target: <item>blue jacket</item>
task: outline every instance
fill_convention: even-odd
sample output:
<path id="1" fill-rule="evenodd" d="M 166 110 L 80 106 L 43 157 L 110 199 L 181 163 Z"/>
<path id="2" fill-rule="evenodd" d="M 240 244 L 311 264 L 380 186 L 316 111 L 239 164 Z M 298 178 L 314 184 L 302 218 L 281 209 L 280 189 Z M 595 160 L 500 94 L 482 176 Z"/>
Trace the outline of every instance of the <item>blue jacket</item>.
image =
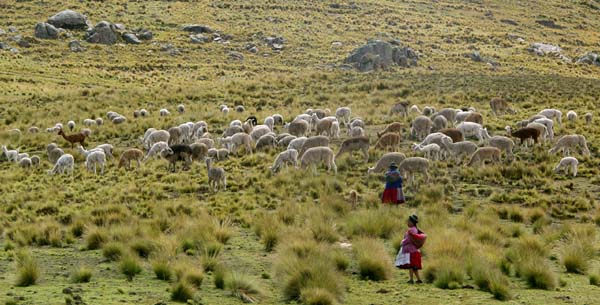
<path id="1" fill-rule="evenodd" d="M 385 187 L 386 189 L 391 188 L 402 188 L 402 183 L 403 181 L 399 171 L 397 170 L 391 170 L 386 173 L 386 183 Z"/>

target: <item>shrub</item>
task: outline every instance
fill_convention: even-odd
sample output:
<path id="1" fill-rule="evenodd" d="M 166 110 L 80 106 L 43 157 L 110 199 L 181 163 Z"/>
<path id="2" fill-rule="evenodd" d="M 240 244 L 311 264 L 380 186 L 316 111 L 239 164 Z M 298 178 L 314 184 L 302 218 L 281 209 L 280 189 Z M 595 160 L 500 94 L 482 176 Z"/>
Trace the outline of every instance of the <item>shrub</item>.
<path id="1" fill-rule="evenodd" d="M 326 290 L 339 299 L 342 297 L 344 291 L 343 280 L 329 259 L 319 254 L 309 256 L 308 258 L 298 258 L 290 254 L 280 256 L 277 262 L 277 267 L 278 275 L 282 284 L 283 294 L 288 301 L 296 301 L 301 300 L 302 295 L 302 290 L 308 288 L 321 288 Z"/>
<path id="2" fill-rule="evenodd" d="M 589 281 L 590 285 L 599 286 L 600 288 L 600 275 L 596 274 L 591 274 L 589 277 Z"/>
<path id="3" fill-rule="evenodd" d="M 555 275 L 546 263 L 534 262 L 528 262 L 525 266 L 521 267 L 520 273 L 530 288 L 550 290 L 554 290 L 557 285 L 557 280 Z"/>
<path id="4" fill-rule="evenodd" d="M 348 268 L 350 264 L 350 260 L 349 259 L 343 252 L 338 250 L 339 251 L 333 251 L 332 256 L 335 266 L 338 271 L 344 271 Z"/>
<path id="5" fill-rule="evenodd" d="M 171 299 L 172 301 L 181 302 L 186 302 L 189 300 L 193 299 L 194 295 L 194 290 L 188 283 L 182 282 L 181 281 L 174 284 L 174 285 L 171 290 Z"/>
<path id="6" fill-rule="evenodd" d="M 200 288 L 204 278 L 204 274 L 199 270 L 190 270 L 185 274 L 184 279 L 187 283 L 195 287 L 196 288 Z"/>
<path id="7" fill-rule="evenodd" d="M 267 229 L 262 232 L 261 241 L 264 245 L 265 251 L 271 252 L 276 246 L 279 240 L 279 233 L 278 228 L 273 228 L 271 229 Z"/>
<path id="8" fill-rule="evenodd" d="M 157 259 L 152 262 L 152 267 L 153 271 L 155 274 L 157 279 L 161 280 L 168 281 L 172 278 L 173 274 L 169 262 L 165 259 Z"/>
<path id="9" fill-rule="evenodd" d="M 122 244 L 115 242 L 109 242 L 102 247 L 102 254 L 107 260 L 112 261 L 118 261 L 122 256 L 125 250 L 124 249 Z"/>
<path id="10" fill-rule="evenodd" d="M 255 282 L 243 276 L 234 273 L 230 275 L 226 282 L 226 286 L 230 291 L 232 295 L 239 298 L 243 301 L 249 303 L 255 303 L 259 301 L 265 293 L 258 286 Z"/>
<path id="11" fill-rule="evenodd" d="M 40 277 L 40 269 L 36 260 L 32 257 L 30 253 L 23 251 L 16 254 L 17 263 L 17 273 L 16 286 L 23 287 L 34 285 L 36 284 Z"/>
<path id="12" fill-rule="evenodd" d="M 397 229 L 398 219 L 404 219 L 404 217 L 397 218 L 397 216 L 393 215 L 389 210 L 384 207 L 379 209 L 369 210 L 362 210 L 350 215 L 346 223 L 346 229 L 347 233 L 353 236 L 364 236 L 376 238 L 378 237 L 383 238 L 389 238 Z"/>
<path id="13" fill-rule="evenodd" d="M 493 294 L 494 298 L 501 300 L 507 300 L 511 298 L 508 283 L 508 279 L 497 269 L 490 265 L 485 262 L 477 262 L 471 269 L 471 276 L 474 282 L 479 288 L 480 290 L 489 292 Z"/>
<path id="14" fill-rule="evenodd" d="M 384 247 L 383 243 L 374 239 L 362 239 L 354 242 L 354 249 L 358 262 L 359 273 L 362 278 L 377 281 L 388 280 L 391 276 L 391 260 Z"/>
<path id="15" fill-rule="evenodd" d="M 456 289 L 461 288 L 463 283 L 465 279 L 465 274 L 462 266 L 457 262 L 451 263 L 447 262 L 444 264 L 438 265 L 435 275 L 435 279 L 433 282 L 434 286 L 443 289 Z"/>
<path id="16" fill-rule="evenodd" d="M 125 256 L 127 257 L 123 257 L 120 263 L 120 269 L 122 273 L 126 276 L 128 281 L 132 281 L 134 277 L 142 272 L 142 269 L 138 261 L 135 257 L 131 256 Z"/>
<path id="17" fill-rule="evenodd" d="M 565 267 L 567 272 L 572 273 L 578 273 L 583 274 L 589 268 L 589 262 L 594 258 L 594 252 L 592 244 L 584 240 L 576 239 L 572 239 L 567 243 L 563 246 L 561 258 L 562 258 L 562 263 Z"/>
<path id="18" fill-rule="evenodd" d="M 303 304 L 310 305 L 331 305 L 336 304 L 335 296 L 331 294 L 328 290 L 321 288 L 309 288 L 301 290 L 301 300 Z"/>
<path id="19" fill-rule="evenodd" d="M 85 238 L 86 248 L 89 250 L 93 250 L 100 249 L 102 246 L 108 239 L 107 235 L 103 230 L 99 229 L 93 229 L 87 233 Z"/>
<path id="20" fill-rule="evenodd" d="M 225 281 L 226 271 L 224 267 L 217 267 L 213 274 L 213 281 L 216 289 L 224 289 L 225 287 Z"/>
<path id="21" fill-rule="evenodd" d="M 80 268 L 74 271 L 71 275 L 71 281 L 74 283 L 86 283 L 90 282 L 92 275 L 92 271 L 89 269 L 84 267 L 80 267 Z"/>
<path id="22" fill-rule="evenodd" d="M 136 240 L 131 246 L 131 248 L 139 257 L 144 258 L 148 258 L 151 253 L 155 250 L 155 246 L 151 241 L 143 239 L 139 240 Z"/>
<path id="23" fill-rule="evenodd" d="M 315 219 L 311 224 L 310 228 L 313 235 L 313 237 L 316 241 L 320 241 L 324 242 L 333 243 L 339 240 L 339 236 L 334 224 L 328 221 L 321 219 Z"/>

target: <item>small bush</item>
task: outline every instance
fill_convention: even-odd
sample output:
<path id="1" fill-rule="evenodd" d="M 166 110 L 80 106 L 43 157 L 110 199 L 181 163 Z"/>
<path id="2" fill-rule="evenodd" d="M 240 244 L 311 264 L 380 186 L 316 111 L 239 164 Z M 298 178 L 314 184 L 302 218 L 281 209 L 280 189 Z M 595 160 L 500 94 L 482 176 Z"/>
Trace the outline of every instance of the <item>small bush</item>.
<path id="1" fill-rule="evenodd" d="M 201 263 L 203 270 L 207 272 L 214 271 L 217 267 L 219 263 L 219 262 L 218 258 L 214 256 L 205 255 L 201 257 Z"/>
<path id="2" fill-rule="evenodd" d="M 264 245 L 265 251 L 271 252 L 277 245 L 279 240 L 279 235 L 278 228 L 275 228 L 271 229 L 265 230 L 262 232 L 261 241 Z"/>
<path id="3" fill-rule="evenodd" d="M 543 263 L 530 262 L 521 268 L 520 273 L 530 288 L 539 289 L 550 290 L 554 290 L 557 285 L 557 280 L 555 274 L 551 270 L 547 264 Z"/>
<path id="4" fill-rule="evenodd" d="M 447 264 L 438 265 L 438 269 L 435 275 L 435 280 L 433 281 L 433 285 L 441 289 L 456 289 L 461 288 L 463 283 L 465 279 L 465 274 L 460 264 L 445 263 Z"/>
<path id="5" fill-rule="evenodd" d="M 383 238 L 389 238 L 397 229 L 398 222 L 396 216 L 394 215 L 388 210 L 384 208 L 382 208 L 375 210 L 366 210 L 360 211 L 352 215 L 351 216 L 346 223 L 346 229 L 347 233 L 353 236 L 364 236 L 376 238 L 378 237 Z"/>
<path id="6" fill-rule="evenodd" d="M 301 300 L 303 304 L 310 305 L 332 305 L 337 303 L 334 295 L 330 294 L 332 293 L 327 290 L 322 288 L 309 288 L 301 290 Z"/>
<path id="7" fill-rule="evenodd" d="M 354 248 L 358 262 L 359 272 L 361 278 L 377 281 L 388 280 L 391 276 L 391 260 L 384 247 L 383 243 L 374 239 L 363 239 L 354 243 Z"/>
<path id="8" fill-rule="evenodd" d="M 589 281 L 590 285 L 599 286 L 600 288 L 600 275 L 596 274 L 591 274 L 589 277 Z"/>
<path id="9" fill-rule="evenodd" d="M 71 281 L 74 283 L 86 283 L 90 282 L 92 276 L 92 272 L 89 268 L 81 267 L 75 271 L 71 274 Z"/>
<path id="10" fill-rule="evenodd" d="M 195 287 L 196 288 L 200 288 L 204 278 L 204 274 L 199 270 L 190 270 L 185 274 L 184 279 L 187 283 Z"/>
<path id="11" fill-rule="evenodd" d="M 243 301 L 249 303 L 255 303 L 259 301 L 265 293 L 258 286 L 255 282 L 247 278 L 234 273 L 230 276 L 226 282 L 226 286 L 230 291 L 233 296 L 237 297 Z"/>
<path id="12" fill-rule="evenodd" d="M 332 258 L 338 271 L 344 271 L 349 267 L 350 263 L 350 261 L 348 257 L 341 251 L 336 251 L 332 253 Z"/>
<path id="13" fill-rule="evenodd" d="M 190 285 L 190 284 L 183 282 L 180 281 L 173 286 L 171 290 L 171 299 L 172 301 L 181 302 L 187 302 L 188 300 L 192 300 L 194 296 L 194 290 Z"/>
<path id="14" fill-rule="evenodd" d="M 120 269 L 122 273 L 126 276 L 128 281 L 132 281 L 134 277 L 142 272 L 142 269 L 138 261 L 135 257 L 131 256 L 125 256 L 127 257 L 123 257 L 120 263 Z"/>
<path id="15" fill-rule="evenodd" d="M 100 249 L 102 246 L 108 239 L 107 235 L 103 230 L 99 229 L 95 229 L 90 231 L 86 234 L 85 241 L 87 250 L 93 250 Z"/>
<path id="16" fill-rule="evenodd" d="M 226 272 L 225 268 L 221 267 L 219 267 L 214 271 L 213 276 L 213 281 L 216 289 L 224 289 L 225 287 L 225 280 Z"/>
<path id="17" fill-rule="evenodd" d="M 155 246 L 151 241 L 141 239 L 143 240 L 136 240 L 131 246 L 131 248 L 139 257 L 144 258 L 148 258 L 151 253 L 155 250 Z"/>
<path id="18" fill-rule="evenodd" d="M 34 285 L 36 284 L 40 277 L 40 269 L 38 265 L 36 260 L 32 257 L 30 253 L 26 252 L 19 252 L 16 257 L 17 261 L 17 273 L 16 286 L 23 287 Z"/>
<path id="19" fill-rule="evenodd" d="M 565 267 L 567 272 L 572 273 L 578 273 L 583 274 L 587 270 L 589 266 L 589 262 L 593 259 L 594 253 L 593 246 L 589 243 L 578 240 L 571 240 L 570 242 L 563 246 L 562 255 L 562 263 Z"/>
<path id="20" fill-rule="evenodd" d="M 155 274 L 157 279 L 165 281 L 169 281 L 172 278 L 173 274 L 169 262 L 165 259 L 157 259 L 152 262 L 152 267 L 153 271 Z"/>
<path id="21" fill-rule="evenodd" d="M 125 250 L 122 244 L 115 242 L 109 242 L 102 247 L 102 254 L 107 260 L 112 261 L 117 261 L 122 257 Z"/>

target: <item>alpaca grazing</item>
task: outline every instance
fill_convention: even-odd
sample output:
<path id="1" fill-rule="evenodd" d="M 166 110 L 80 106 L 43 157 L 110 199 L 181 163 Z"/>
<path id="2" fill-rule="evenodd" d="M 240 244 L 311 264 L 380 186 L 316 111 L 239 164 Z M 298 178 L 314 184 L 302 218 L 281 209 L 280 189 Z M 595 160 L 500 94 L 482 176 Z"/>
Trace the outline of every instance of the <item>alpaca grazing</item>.
<path id="1" fill-rule="evenodd" d="M 71 144 L 71 148 L 73 149 L 75 143 L 79 143 L 82 147 L 85 147 L 84 143 L 86 136 L 86 135 L 82 133 L 78 133 L 67 135 L 64 133 L 62 129 L 58 129 L 58 134 L 60 135 L 67 141 Z"/>
<path id="2" fill-rule="evenodd" d="M 143 157 L 143 153 L 140 149 L 130 148 L 123 152 L 121 156 L 119 161 L 118 168 L 125 167 L 128 171 L 130 168 L 130 164 L 132 160 L 138 161 L 137 162 L 137 168 L 139 169 L 141 165 L 141 162 Z"/>
<path id="3" fill-rule="evenodd" d="M 565 157 L 560 160 L 560 161 L 556 166 L 554 169 L 554 173 L 558 173 L 562 170 L 564 170 L 564 175 L 568 175 L 570 168 L 572 173 L 573 177 L 577 176 L 578 169 L 578 165 L 579 163 L 577 159 L 573 157 Z"/>
<path id="4" fill-rule="evenodd" d="M 207 170 L 208 180 L 209 186 L 213 191 L 217 191 L 221 186 L 226 191 L 226 173 L 224 169 L 219 167 L 211 167 L 212 159 L 210 158 L 205 159 Z"/>

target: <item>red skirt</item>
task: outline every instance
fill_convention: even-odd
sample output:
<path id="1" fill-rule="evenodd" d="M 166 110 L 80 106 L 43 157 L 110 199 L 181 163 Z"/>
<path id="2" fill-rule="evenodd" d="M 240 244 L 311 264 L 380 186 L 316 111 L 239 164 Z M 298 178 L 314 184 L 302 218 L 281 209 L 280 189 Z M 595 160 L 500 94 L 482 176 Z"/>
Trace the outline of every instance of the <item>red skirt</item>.
<path id="1" fill-rule="evenodd" d="M 409 262 L 396 267 L 403 269 L 421 270 L 422 268 L 421 258 L 421 254 L 418 250 L 417 252 L 407 253 L 403 255 L 409 254 L 410 255 Z"/>
<path id="2" fill-rule="evenodd" d="M 382 203 L 400 204 L 405 202 L 405 200 L 402 189 L 400 188 L 389 188 L 384 190 L 382 197 Z"/>

